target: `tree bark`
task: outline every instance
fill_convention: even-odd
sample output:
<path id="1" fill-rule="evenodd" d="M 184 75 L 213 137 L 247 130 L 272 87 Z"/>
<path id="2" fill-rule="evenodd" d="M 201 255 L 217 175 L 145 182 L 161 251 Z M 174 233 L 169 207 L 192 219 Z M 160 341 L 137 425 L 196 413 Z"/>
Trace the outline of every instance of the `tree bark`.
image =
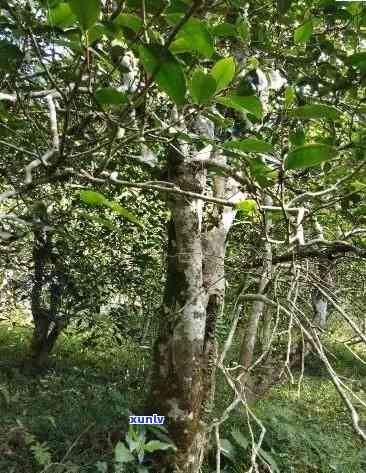
<path id="1" fill-rule="evenodd" d="M 225 292 L 224 265 L 226 238 L 234 218 L 235 212 L 232 208 L 225 208 L 215 212 L 211 228 L 202 231 L 203 202 L 178 195 L 171 197 L 170 205 L 172 216 L 169 231 L 168 266 L 164 303 L 162 309 L 159 336 L 154 347 L 154 363 L 149 408 L 166 416 L 169 423 L 169 433 L 177 448 L 177 452 L 170 456 L 164 456 L 159 465 L 159 471 L 192 473 L 196 473 L 200 470 L 207 441 L 206 424 L 212 402 L 216 361 L 215 324 L 222 307 Z M 181 160 L 176 156 L 172 156 L 170 160 L 169 178 L 182 189 L 203 193 L 206 185 L 206 172 L 199 163 L 187 159 Z M 227 188 L 228 181 L 219 177 L 214 190 L 215 195 L 228 195 Z"/>
<path id="2" fill-rule="evenodd" d="M 328 301 L 326 297 L 316 288 L 312 292 L 312 303 L 314 314 L 314 321 L 321 329 L 325 330 L 327 326 L 328 310 Z M 333 287 L 334 283 L 335 273 L 335 262 L 327 258 L 319 258 L 318 265 L 318 270 L 319 280 L 321 284 L 325 286 L 325 290 L 329 290 Z"/>
<path id="3" fill-rule="evenodd" d="M 34 324 L 34 328 L 30 348 L 30 359 L 31 365 L 35 368 L 43 368 L 47 366 L 49 362 L 49 357 L 61 330 L 61 325 L 57 319 L 57 313 L 61 298 L 61 286 L 54 271 L 50 277 L 50 298 L 49 307 L 45 309 L 43 299 L 44 287 L 47 282 L 46 266 L 51 257 L 52 247 L 51 235 L 43 231 L 36 231 L 34 234 L 33 259 L 34 267 L 34 277 L 31 298 L 31 308 Z"/>
<path id="4" fill-rule="evenodd" d="M 257 340 L 258 329 L 259 323 L 265 309 L 265 305 L 264 302 L 258 300 L 253 302 L 249 319 L 245 327 L 242 340 L 239 357 L 239 363 L 242 369 L 241 382 L 243 387 L 249 384 L 250 376 L 248 370 L 253 361 L 255 347 Z M 264 255 L 262 272 L 257 291 L 258 294 L 264 294 L 271 280 L 272 266 L 272 250 L 271 243 L 265 240 L 264 245 Z M 265 224 L 264 235 L 265 237 L 269 236 L 272 225 L 271 218 L 267 215 L 265 215 Z M 272 200 L 268 195 L 263 198 L 265 205 L 272 205 Z M 249 385 L 248 400 L 250 402 L 251 393 L 251 389 Z M 270 323 L 267 319 L 267 325 Z"/>

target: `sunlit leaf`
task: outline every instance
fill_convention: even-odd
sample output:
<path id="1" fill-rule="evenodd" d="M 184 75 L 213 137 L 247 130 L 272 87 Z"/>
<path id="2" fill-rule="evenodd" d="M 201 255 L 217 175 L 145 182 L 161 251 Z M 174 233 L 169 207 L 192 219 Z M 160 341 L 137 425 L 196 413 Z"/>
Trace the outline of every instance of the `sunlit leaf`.
<path id="1" fill-rule="evenodd" d="M 101 206 L 106 205 L 107 202 L 108 204 L 108 199 L 102 194 L 95 191 L 85 190 L 80 192 L 79 196 L 81 201 L 88 205 L 93 206 Z"/>
<path id="2" fill-rule="evenodd" d="M 259 450 L 259 455 L 262 459 L 263 460 L 270 465 L 271 469 L 272 469 L 273 473 L 281 473 L 277 464 L 273 457 L 269 452 L 265 451 L 261 448 Z"/>
<path id="3" fill-rule="evenodd" d="M 256 213 L 257 209 L 257 204 L 255 200 L 250 199 L 246 199 L 235 204 L 235 208 L 245 214 L 249 216 L 253 216 Z"/>
<path id="4" fill-rule="evenodd" d="M 86 212 L 82 212 L 80 215 L 86 219 L 101 226 L 110 230 L 115 230 L 116 226 L 114 222 L 106 218 L 97 216 L 95 215 L 87 214 Z"/>
<path id="5" fill-rule="evenodd" d="M 175 449 L 174 445 L 168 443 L 162 442 L 158 440 L 152 440 L 145 444 L 144 449 L 146 451 L 150 453 L 160 450 Z"/>
<path id="6" fill-rule="evenodd" d="M 222 454 L 224 455 L 232 461 L 235 462 L 237 461 L 237 452 L 235 448 L 231 442 L 227 439 L 223 438 L 220 441 L 220 445 Z"/>
<path id="7" fill-rule="evenodd" d="M 216 101 L 221 104 L 227 107 L 243 112 L 248 112 L 254 115 L 256 118 L 261 119 L 263 114 L 263 110 L 261 102 L 256 96 L 241 96 L 232 94 L 224 97 L 219 97 Z"/>
<path id="8" fill-rule="evenodd" d="M 217 91 L 218 91 L 227 87 L 233 79 L 235 75 L 235 61 L 233 57 L 229 57 L 220 60 L 214 65 L 211 71 L 211 76 L 215 79 L 217 86 Z"/>
<path id="9" fill-rule="evenodd" d="M 89 30 L 94 24 L 98 21 L 101 10 L 101 5 L 100 0 L 69 0 L 69 3 L 71 10 L 76 16 L 82 29 L 85 31 Z"/>
<path id="10" fill-rule="evenodd" d="M 311 37 L 313 33 L 313 24 L 311 20 L 308 20 L 296 29 L 294 33 L 294 40 L 295 44 L 300 44 L 308 42 Z"/>
<path id="11" fill-rule="evenodd" d="M 124 444 L 123 442 L 119 442 L 116 444 L 115 451 L 115 461 L 118 463 L 127 463 L 135 461 L 133 456 Z"/>
<path id="12" fill-rule="evenodd" d="M 134 223 L 140 225 L 142 225 L 139 219 L 131 212 L 122 206 L 117 202 L 108 200 L 104 195 L 95 191 L 85 190 L 80 192 L 79 196 L 81 201 L 88 205 L 92 207 L 102 207 L 111 209 L 112 211 Z"/>
<path id="13" fill-rule="evenodd" d="M 202 21 L 196 18 L 190 18 L 179 31 L 174 42 L 171 44 L 171 51 L 177 53 L 182 52 L 182 44 L 184 44 L 184 49 L 192 51 L 196 51 L 206 58 L 211 58 L 214 53 L 214 49 L 213 40 L 204 21 Z M 170 18 L 174 24 L 179 18 L 175 15 Z"/>
<path id="14" fill-rule="evenodd" d="M 193 74 L 190 84 L 190 91 L 194 102 L 198 104 L 203 104 L 208 102 L 212 97 L 215 93 L 216 89 L 216 83 L 215 79 L 211 76 L 204 73 L 201 69 L 196 69 Z"/>
<path id="15" fill-rule="evenodd" d="M 48 20 L 51 25 L 61 28 L 66 28 L 72 25 L 76 22 L 76 16 L 71 10 L 69 3 L 61 2 L 55 7 L 50 10 L 48 16 Z"/>
<path id="16" fill-rule="evenodd" d="M 237 20 L 236 26 L 239 36 L 244 42 L 248 42 L 249 41 L 251 36 L 250 27 L 248 21 L 239 20 L 238 22 Z"/>
<path id="17" fill-rule="evenodd" d="M 178 105 L 182 105 L 184 103 L 186 91 L 186 83 L 184 73 L 180 65 L 171 53 L 167 52 L 161 47 L 157 45 L 151 45 L 149 48 L 141 45 L 139 48 L 139 55 L 142 63 L 146 71 L 150 74 L 154 75 L 154 78 L 159 87 Z"/>
<path id="18" fill-rule="evenodd" d="M 107 30 L 105 26 L 101 24 L 96 24 L 89 30 L 88 35 L 89 43 L 91 44 L 96 41 L 100 39 L 105 35 L 107 34 Z"/>
<path id="19" fill-rule="evenodd" d="M 285 95 L 284 93 L 285 99 L 285 107 L 288 108 L 295 102 L 296 94 L 293 88 L 291 87 L 287 87 L 285 90 Z"/>
<path id="20" fill-rule="evenodd" d="M 108 201 L 107 207 L 108 207 L 116 213 L 121 216 L 124 217 L 134 223 L 141 225 L 141 223 L 139 219 L 133 213 L 129 211 L 118 203 L 113 201 Z"/>
<path id="21" fill-rule="evenodd" d="M 324 144 L 308 144 L 296 148 L 289 153 L 285 161 L 285 169 L 289 169 L 306 168 L 317 166 L 323 162 L 328 161 L 332 159 L 337 156 L 337 150 L 331 146 Z"/>

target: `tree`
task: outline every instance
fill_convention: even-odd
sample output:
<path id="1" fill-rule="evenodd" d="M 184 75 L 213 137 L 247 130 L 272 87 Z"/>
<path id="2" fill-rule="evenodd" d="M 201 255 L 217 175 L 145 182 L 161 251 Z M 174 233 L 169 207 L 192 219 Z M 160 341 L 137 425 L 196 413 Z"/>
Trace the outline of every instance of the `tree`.
<path id="1" fill-rule="evenodd" d="M 362 260 L 365 255 L 363 236 L 365 174 L 364 163 L 363 91 L 365 83 L 365 53 L 358 48 L 365 16 L 364 6 L 325 0 L 270 3 L 262 6 L 238 0 L 219 1 L 87 2 L 79 0 L 53 2 L 2 2 L 4 36 L 0 43 L 2 146 L 4 161 L 2 176 L 2 238 L 8 245 L 31 231 L 35 234 L 35 281 L 33 303 L 36 327 L 40 312 L 40 263 L 55 232 L 45 223 L 22 215 L 42 191 L 55 200 L 57 187 L 69 193 L 76 185 L 86 206 L 111 211 L 138 229 L 142 224 L 135 211 L 110 197 L 111 188 L 139 189 L 165 198 L 170 214 L 165 292 L 159 322 L 149 406 L 154 406 L 170 420 L 170 433 L 179 449 L 162 460 L 161 469 L 196 473 L 201 466 L 208 434 L 220 426 L 209 418 L 215 380 L 215 364 L 225 371 L 223 364 L 230 338 L 221 355 L 216 356 L 215 324 L 224 307 L 227 239 L 236 213 L 245 219 L 248 228 L 236 246 L 240 271 L 246 271 L 247 283 L 237 274 L 238 292 L 229 294 L 251 307 L 242 348 L 240 387 L 225 373 L 235 392 L 235 402 L 246 402 L 247 376 L 263 361 L 261 377 L 267 387 L 291 367 L 292 339 L 308 341 L 326 366 L 335 385 L 352 414 L 355 430 L 365 440 L 356 412 L 322 348 L 321 340 L 299 301 L 304 298 L 310 304 L 309 285 L 319 291 L 362 339 L 362 333 L 332 297 L 304 275 L 304 262 L 319 264 L 353 255 Z M 277 357 L 272 342 L 280 323 L 288 336 Z M 316 216 L 325 232 L 314 237 L 312 222 Z M 239 254 L 239 244 L 251 246 Z M 240 316 L 235 316 L 232 335 Z M 49 310 L 58 304 L 54 298 Z"/>

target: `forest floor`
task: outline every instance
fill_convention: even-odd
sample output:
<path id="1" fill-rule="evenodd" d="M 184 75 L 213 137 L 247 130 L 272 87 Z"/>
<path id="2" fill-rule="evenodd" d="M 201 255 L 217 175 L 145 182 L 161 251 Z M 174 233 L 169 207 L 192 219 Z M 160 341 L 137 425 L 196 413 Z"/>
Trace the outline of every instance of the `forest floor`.
<path id="1" fill-rule="evenodd" d="M 132 344 L 108 351 L 105 346 L 84 347 L 77 337 L 62 338 L 56 348 L 51 369 L 37 378 L 20 367 L 29 341 L 29 328 L 14 329 L 0 323 L 0 473 L 15 473 L 98 472 L 97 461 L 111 461 L 115 444 L 126 432 L 129 409 L 137 411 L 143 403 L 146 391 L 147 353 Z M 298 384 L 285 383 L 273 389 L 267 398 L 258 403 L 253 413 L 260 419 L 267 430 L 259 457 L 270 464 L 274 473 L 366 473 L 366 450 L 352 431 L 350 416 L 317 359 L 308 360 L 299 391 Z M 228 440 L 227 446 L 233 447 L 231 454 L 236 456 L 234 461 L 223 459 L 224 471 L 244 473 L 248 464 L 246 458 L 250 457 L 250 432 L 245 411 L 239 412 L 222 426 L 222 436 Z M 328 347 L 334 353 L 334 366 L 350 383 L 354 391 L 365 399 L 366 377 L 366 365 L 354 358 L 343 346 L 333 345 Z M 217 395 L 216 408 L 218 413 L 230 403 L 233 397 L 228 387 L 219 381 Z M 252 422 L 253 433 L 258 436 L 260 429 Z M 208 465 L 206 471 L 212 473 L 215 467 Z M 66 466 L 49 466 L 52 461 Z M 299 381 L 299 374 L 295 372 L 295 381 Z"/>

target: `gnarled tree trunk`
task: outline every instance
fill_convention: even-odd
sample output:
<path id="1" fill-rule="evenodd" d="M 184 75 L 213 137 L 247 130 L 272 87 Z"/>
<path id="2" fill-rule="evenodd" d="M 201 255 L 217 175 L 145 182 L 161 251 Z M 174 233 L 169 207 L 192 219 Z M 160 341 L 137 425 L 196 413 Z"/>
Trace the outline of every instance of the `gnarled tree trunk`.
<path id="1" fill-rule="evenodd" d="M 197 473 L 200 469 L 207 440 L 206 424 L 213 395 L 215 356 L 215 323 L 223 303 L 225 287 L 224 272 L 224 260 L 227 235 L 233 221 L 235 212 L 232 208 L 222 208 L 213 212 L 211 226 L 203 231 L 203 201 L 176 195 L 170 201 L 172 216 L 169 233 L 168 270 L 164 302 L 161 316 L 160 333 L 155 345 L 153 377 L 149 408 L 166 416 L 169 422 L 169 432 L 178 449 L 176 453 L 170 457 L 165 457 L 164 464 L 160 465 L 161 471 L 173 472 Z M 170 178 L 178 187 L 189 191 L 204 192 L 206 184 L 206 172 L 201 164 L 190 159 L 182 160 L 174 155 L 170 162 Z M 221 197 L 233 195 L 232 182 L 222 178 L 215 178 L 214 195 Z"/>

